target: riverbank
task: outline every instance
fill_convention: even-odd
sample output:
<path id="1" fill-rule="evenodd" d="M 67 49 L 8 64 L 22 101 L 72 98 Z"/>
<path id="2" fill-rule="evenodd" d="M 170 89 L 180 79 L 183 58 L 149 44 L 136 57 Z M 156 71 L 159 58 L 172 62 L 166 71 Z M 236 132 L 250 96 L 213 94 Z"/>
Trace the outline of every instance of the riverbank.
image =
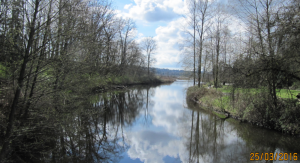
<path id="1" fill-rule="evenodd" d="M 115 83 L 111 83 L 104 85 L 100 85 L 92 88 L 92 92 L 94 93 L 98 93 L 105 92 L 111 90 L 125 89 L 126 88 L 131 86 L 140 85 L 156 85 L 163 84 L 172 83 L 177 80 L 176 79 L 172 77 L 167 77 L 161 76 L 157 77 L 145 78 L 144 80 L 136 81 L 130 81 Z"/>
<path id="2" fill-rule="evenodd" d="M 203 88 L 205 87 L 200 88 L 193 86 L 195 87 L 189 87 L 187 91 L 187 99 L 198 103 L 201 108 L 209 110 L 216 113 L 221 119 L 232 118 L 239 120 L 241 122 L 246 122 L 262 127 L 279 131 L 285 133 L 293 135 L 298 136 L 300 135 L 300 104 L 297 100 L 291 99 L 279 98 L 277 107 L 274 107 L 270 101 L 267 97 L 264 91 L 251 92 L 241 91 L 237 91 L 233 93 L 225 93 L 215 89 Z"/>

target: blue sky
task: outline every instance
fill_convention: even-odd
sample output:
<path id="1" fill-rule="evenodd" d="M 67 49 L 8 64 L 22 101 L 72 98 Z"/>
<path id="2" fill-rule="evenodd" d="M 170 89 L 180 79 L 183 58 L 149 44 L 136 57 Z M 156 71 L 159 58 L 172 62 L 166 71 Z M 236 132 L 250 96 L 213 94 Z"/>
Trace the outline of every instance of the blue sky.
<path id="1" fill-rule="evenodd" d="M 184 20 L 183 16 L 187 10 L 186 9 L 186 2 L 182 0 L 113 0 L 113 7 L 116 11 L 118 15 L 124 18 L 130 18 L 134 20 L 136 24 L 137 29 L 137 33 L 136 38 L 139 42 L 143 37 L 153 37 L 157 41 L 158 47 L 154 55 L 157 61 L 152 67 L 175 69 L 181 69 L 181 65 L 179 64 L 182 52 L 182 51 L 179 47 L 180 43 L 184 40 L 183 24 Z"/>
<path id="2" fill-rule="evenodd" d="M 186 31 L 190 30 L 187 21 L 184 17 L 188 14 L 187 0 L 113 0 L 113 7 L 119 17 L 130 18 L 135 21 L 137 30 L 136 35 L 137 42 L 141 41 L 143 37 L 147 37 L 151 36 L 157 41 L 158 47 L 155 54 L 151 56 L 155 58 L 157 62 L 151 66 L 154 67 L 161 68 L 178 69 L 184 69 L 180 64 L 183 58 L 183 54 L 187 55 L 188 48 L 182 49 L 183 45 L 191 44 L 191 39 L 191 37 L 187 37 Z M 236 17 L 232 15 L 228 15 L 226 20 L 228 21 L 228 25 L 229 29 L 233 32 L 238 33 L 244 30 L 245 25 Z M 224 4 L 228 4 L 228 0 L 217 0 L 214 2 L 221 2 Z M 188 54 L 192 54 L 192 52 L 188 52 Z M 187 42 L 188 38 L 190 41 Z"/>

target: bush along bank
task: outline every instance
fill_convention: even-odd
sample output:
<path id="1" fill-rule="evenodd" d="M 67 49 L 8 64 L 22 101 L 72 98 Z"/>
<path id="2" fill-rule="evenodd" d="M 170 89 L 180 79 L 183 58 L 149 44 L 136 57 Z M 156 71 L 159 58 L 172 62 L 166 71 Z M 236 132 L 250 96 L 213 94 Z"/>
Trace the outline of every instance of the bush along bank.
<path id="1" fill-rule="evenodd" d="M 110 90 L 123 89 L 124 89 L 130 86 L 139 85 L 155 85 L 167 83 L 171 83 L 177 80 L 175 78 L 161 77 L 157 77 L 153 75 L 152 76 L 146 77 L 135 78 L 121 77 L 116 77 L 112 79 L 107 80 L 107 82 L 103 82 L 99 84 L 99 85 L 92 88 L 92 92 L 95 93 L 105 92 Z"/>
<path id="2" fill-rule="evenodd" d="M 201 107 L 214 112 L 220 113 L 225 115 L 225 119 L 230 117 L 238 120 L 242 122 L 248 122 L 254 125 L 260 126 L 265 128 L 272 129 L 285 133 L 297 136 L 300 136 L 300 102 L 295 99 L 278 98 L 277 104 L 275 106 L 265 89 L 261 89 L 254 91 L 250 89 L 237 90 L 231 89 L 225 90 L 215 89 L 204 87 L 198 88 L 197 86 L 193 86 L 188 88 L 187 93 L 187 99 L 198 103 Z"/>

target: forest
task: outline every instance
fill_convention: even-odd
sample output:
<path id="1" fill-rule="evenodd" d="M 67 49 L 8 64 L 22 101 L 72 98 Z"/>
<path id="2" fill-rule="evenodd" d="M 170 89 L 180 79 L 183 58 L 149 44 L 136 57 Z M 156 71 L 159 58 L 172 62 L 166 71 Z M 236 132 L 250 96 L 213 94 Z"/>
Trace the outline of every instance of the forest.
<path id="1" fill-rule="evenodd" d="M 157 46 L 153 37 L 144 37 L 140 44 L 136 40 L 137 32 L 135 22 L 131 19 L 126 19 L 117 15 L 110 1 L 102 0 L 51 0 L 47 1 L 39 0 L 1 0 L 0 5 L 0 80 L 1 84 L 0 89 L 0 140 L 1 148 L 0 159 L 18 157 L 18 162 L 33 156 L 27 155 L 22 158 L 15 152 L 22 148 L 29 149 L 25 147 L 15 146 L 16 142 L 29 142 L 35 138 L 33 132 L 50 130 L 54 132 L 53 127 L 61 123 L 59 119 L 50 119 L 58 114 L 73 112 L 70 104 L 81 99 L 79 96 L 88 96 L 97 88 L 105 88 L 112 85 L 120 85 L 144 83 L 154 83 L 161 82 L 150 69 L 154 59 L 151 55 L 155 52 Z"/>
<path id="2" fill-rule="evenodd" d="M 299 134 L 300 130 L 299 126 L 300 122 L 299 115 L 299 104 L 296 93 L 300 93 L 294 90 L 299 89 L 300 79 L 300 57 L 299 53 L 300 35 L 300 24 L 299 20 L 300 12 L 300 2 L 296 0 L 231 0 L 226 4 L 218 1 L 202 0 L 189 0 L 189 12 L 186 16 L 187 25 L 185 29 L 188 36 L 184 47 L 183 62 L 186 68 L 193 71 L 194 86 L 198 80 L 198 87 L 201 87 L 200 81 L 210 82 L 207 86 L 213 85 L 216 89 L 221 88 L 219 92 L 212 92 L 201 89 L 197 92 L 195 87 L 190 89 L 191 98 L 198 99 L 207 95 L 212 97 L 205 101 L 211 104 L 219 107 L 221 111 L 229 111 L 241 120 L 247 120 L 258 125 L 294 134 Z M 229 82 L 229 86 L 222 86 Z M 209 71 L 213 75 L 207 75 Z M 219 100 L 214 101 L 215 97 Z"/>

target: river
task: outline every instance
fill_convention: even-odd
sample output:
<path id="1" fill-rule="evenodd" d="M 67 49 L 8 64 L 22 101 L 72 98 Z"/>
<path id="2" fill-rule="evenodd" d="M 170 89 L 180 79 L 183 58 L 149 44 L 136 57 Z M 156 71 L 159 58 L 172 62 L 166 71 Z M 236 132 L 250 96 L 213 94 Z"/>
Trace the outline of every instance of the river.
<path id="1" fill-rule="evenodd" d="M 288 135 L 284 135 L 275 131 L 264 129 L 244 123 L 240 123 L 232 119 L 222 120 L 216 116 L 204 110 L 199 111 L 198 107 L 186 102 L 185 93 L 187 87 L 193 83 L 184 80 L 175 82 L 170 85 L 163 85 L 150 87 L 132 88 L 122 101 L 126 103 L 127 111 L 132 106 L 131 114 L 125 115 L 118 131 L 112 128 L 111 133 L 118 133 L 118 144 L 123 147 L 120 160 L 114 160 L 121 163 L 146 162 L 158 163 L 163 162 L 169 163 L 184 162 L 250 162 L 250 159 L 260 159 L 263 163 L 266 159 L 270 160 L 271 153 L 275 154 L 278 153 L 277 159 L 272 162 L 297 162 L 300 149 L 300 143 L 299 139 Z M 135 103 L 130 102 L 131 97 L 137 97 Z M 280 152 L 283 156 L 281 161 L 279 157 Z M 114 125 L 117 123 L 113 122 L 109 125 Z M 258 157 L 255 157 L 255 153 L 258 153 Z M 297 157 L 293 157 L 295 153 L 297 153 Z M 252 157 L 251 153 L 254 153 Z M 269 158 L 264 157 L 269 156 Z"/>
<path id="2" fill-rule="evenodd" d="M 258 162 L 266 162 L 265 159 L 270 160 L 271 153 L 279 155 L 272 162 L 299 162 L 300 142 L 299 138 L 244 123 L 231 119 L 222 120 L 210 112 L 200 109 L 192 103 L 186 101 L 186 89 L 193 84 L 183 79 L 170 84 L 151 86 L 136 86 L 121 90 L 116 90 L 104 93 L 86 96 L 82 98 L 75 96 L 72 103 L 64 102 L 66 112 L 62 112 L 52 117 L 52 122 L 58 127 L 50 128 L 51 124 L 45 124 L 44 129 L 38 129 L 28 136 L 25 143 L 23 136 L 15 140 L 23 140 L 19 143 L 15 141 L 16 150 L 22 158 L 33 162 L 104 162 L 137 163 L 143 162 L 148 163 L 161 163 L 198 162 L 202 163 L 253 162 L 258 158 Z M 281 161 L 279 156 L 280 152 L 282 156 Z"/>

